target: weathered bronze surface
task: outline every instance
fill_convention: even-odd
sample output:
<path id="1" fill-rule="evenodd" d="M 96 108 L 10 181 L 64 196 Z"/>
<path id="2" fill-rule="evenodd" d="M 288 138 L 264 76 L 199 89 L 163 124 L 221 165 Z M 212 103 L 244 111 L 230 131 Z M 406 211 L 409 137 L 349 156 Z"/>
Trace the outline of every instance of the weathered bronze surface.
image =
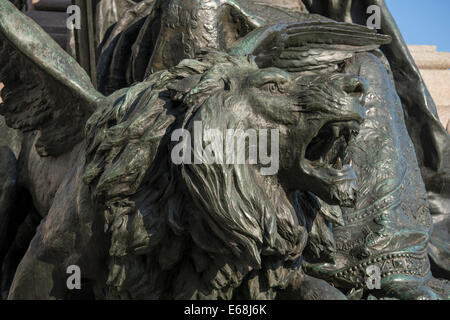
<path id="1" fill-rule="evenodd" d="M 84 70 L 35 24 L 19 12 L 9 1 L 0 0 L 0 81 L 5 83 L 0 111 L 9 127 L 22 131 L 20 156 L 10 151 L 17 142 L 0 150 L 0 238 L 1 288 L 3 298 L 16 299 L 94 297 L 98 299 L 421 299 L 450 299 L 449 272 L 449 136 L 439 123 L 433 102 L 383 1 L 305 1 L 287 9 L 261 0 L 200 0 L 142 1 L 131 8 L 109 30 L 100 48 L 97 92 Z M 194 135 L 199 122 L 202 130 L 279 130 L 279 170 L 273 175 L 260 175 L 261 165 L 189 163 L 175 164 L 171 155 L 178 147 L 171 137 L 180 128 Z M 373 4 L 381 5 L 384 24 L 380 33 L 362 26 L 366 7 Z M 82 289 L 77 297 L 66 287 L 67 266 L 78 265 L 83 273 Z M 380 269 L 380 290 L 367 286 L 367 266 Z M 189 154 L 196 158 L 195 140 Z"/>

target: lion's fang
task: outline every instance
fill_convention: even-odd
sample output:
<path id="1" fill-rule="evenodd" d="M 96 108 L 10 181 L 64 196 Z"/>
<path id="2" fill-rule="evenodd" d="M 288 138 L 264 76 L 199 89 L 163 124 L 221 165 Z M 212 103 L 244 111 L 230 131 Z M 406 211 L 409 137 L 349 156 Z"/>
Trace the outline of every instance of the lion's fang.
<path id="1" fill-rule="evenodd" d="M 342 162 L 340 157 L 337 157 L 337 160 L 334 166 L 334 168 L 338 170 L 342 170 L 343 168 Z"/>

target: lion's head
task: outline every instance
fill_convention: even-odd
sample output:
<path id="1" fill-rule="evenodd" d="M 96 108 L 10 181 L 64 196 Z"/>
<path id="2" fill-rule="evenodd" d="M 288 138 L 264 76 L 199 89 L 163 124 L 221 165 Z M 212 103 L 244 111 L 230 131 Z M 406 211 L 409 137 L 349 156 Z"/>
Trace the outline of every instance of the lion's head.
<path id="1" fill-rule="evenodd" d="M 276 175 L 276 180 L 287 192 L 297 190 L 312 192 L 330 204 L 345 206 L 353 206 L 356 194 L 355 174 L 350 165 L 351 160 L 346 155 L 346 150 L 351 140 L 359 133 L 360 125 L 365 119 L 364 103 L 366 90 L 366 81 L 360 78 L 340 73 L 310 76 L 291 74 L 276 68 L 260 69 L 249 62 L 246 66 L 240 65 L 223 70 L 223 66 L 212 68 L 209 72 L 215 75 L 213 82 L 217 88 L 211 90 L 216 92 L 207 98 L 193 116 L 186 121 L 192 137 L 195 137 L 194 124 L 201 123 L 203 132 L 213 129 L 220 132 L 223 139 L 228 135 L 227 130 L 233 129 L 245 132 L 253 128 L 258 134 L 262 130 L 278 130 L 277 144 L 279 156 L 271 160 L 279 160 L 279 171 L 271 173 Z M 214 137 L 203 136 L 203 144 L 216 143 Z M 262 164 L 260 160 L 256 165 L 263 174 L 268 164 Z M 254 145 L 252 150 L 259 154 L 259 145 Z M 226 149 L 227 141 L 223 141 L 223 148 Z"/>
<path id="2" fill-rule="evenodd" d="M 111 105 L 93 115 L 87 125 L 88 140 L 85 180 L 90 185 L 96 202 L 105 208 L 108 232 L 111 236 L 109 287 L 111 297 L 154 298 L 231 298 L 240 295 L 253 298 L 272 297 L 277 289 L 285 287 L 299 265 L 299 259 L 307 239 L 304 213 L 294 198 L 299 191 L 310 191 L 331 204 L 351 205 L 354 198 L 354 174 L 345 155 L 345 147 L 364 119 L 363 103 L 365 91 L 364 80 L 342 74 L 310 76 L 292 75 L 278 69 L 260 69 L 248 57 L 236 57 L 221 53 L 210 53 L 197 60 L 185 60 L 173 69 L 154 74 L 145 82 L 111 95 Z M 211 160 L 174 163 L 173 154 L 178 145 L 173 140 L 173 133 L 182 128 L 195 137 L 195 128 L 199 123 L 203 131 L 213 129 L 226 135 L 227 130 L 270 130 L 268 140 L 279 144 L 279 170 L 270 175 L 260 174 L 267 163 L 242 164 Z M 194 138 L 187 143 L 193 148 L 181 150 L 182 155 L 200 159 Z M 211 136 L 204 136 L 200 142 L 203 148 L 211 144 Z M 248 143 L 242 147 L 248 156 L 253 146 Z M 270 144 L 268 153 L 276 151 L 276 145 Z M 208 156 L 215 158 L 216 147 Z"/>

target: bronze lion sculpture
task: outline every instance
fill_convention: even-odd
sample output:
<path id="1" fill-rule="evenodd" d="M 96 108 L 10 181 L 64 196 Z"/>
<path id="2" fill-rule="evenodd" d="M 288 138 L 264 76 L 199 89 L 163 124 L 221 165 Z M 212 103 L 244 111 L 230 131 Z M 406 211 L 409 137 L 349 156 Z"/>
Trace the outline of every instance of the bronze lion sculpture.
<path id="1" fill-rule="evenodd" d="M 151 86 L 146 82 L 144 93 L 141 85 L 126 92 L 127 100 L 121 92 L 115 105 L 93 115 L 88 123 L 88 135 L 93 137 L 87 147 L 89 161 L 84 178 L 94 187 L 94 196 L 107 206 L 111 236 L 109 284 L 119 297 L 142 298 L 173 297 L 183 299 L 201 298 L 216 299 L 230 299 L 237 296 L 251 298 L 275 298 L 277 291 L 285 288 L 300 272 L 297 263 L 307 239 L 303 212 L 296 199 L 298 190 L 313 191 L 331 203 L 346 205 L 354 201 L 356 188 L 354 171 L 331 152 L 333 142 L 322 155 L 308 148 L 310 143 L 319 144 L 331 139 L 337 144 L 346 145 L 344 135 L 350 141 L 364 119 L 365 112 L 362 106 L 366 89 L 363 79 L 339 73 L 333 76 L 295 77 L 279 69 L 261 69 L 247 59 L 215 53 L 200 61 L 187 59 L 168 73 L 154 74 L 153 79 L 175 79 L 191 70 L 201 70 L 177 82 L 171 81 L 167 88 L 157 81 Z M 275 175 L 262 176 L 258 165 L 228 164 L 217 161 L 174 165 L 171 159 L 170 134 L 182 125 L 194 137 L 194 122 L 200 123 L 204 132 L 212 128 L 224 132 L 228 129 L 279 129 L 280 168 Z M 336 136 L 332 134 L 334 126 L 338 132 Z M 333 101 L 341 101 L 337 108 Z M 201 141 L 207 143 L 206 134 Z"/>
<path id="2" fill-rule="evenodd" d="M 363 107 L 366 85 L 359 77 L 342 74 L 331 76 L 294 76 L 277 68 L 261 69 L 248 57 L 235 57 L 222 53 L 207 53 L 202 60 L 186 60 L 174 68 L 153 74 L 147 81 L 109 96 L 86 123 L 86 141 L 75 147 L 71 172 L 60 180 L 48 214 L 38 230 L 14 277 L 10 293 L 11 298 L 30 297 L 27 288 L 39 286 L 51 291 L 41 290 L 38 296 L 63 298 L 67 291 L 64 268 L 73 264 L 80 265 L 85 282 L 92 281 L 99 293 L 106 284 L 106 298 L 214 298 L 230 299 L 234 297 L 261 298 L 275 298 L 278 291 L 287 288 L 290 283 L 306 277 L 299 268 L 298 260 L 307 241 L 304 211 L 313 205 L 303 205 L 299 192 L 314 192 L 330 203 L 348 205 L 354 202 L 356 189 L 354 172 L 348 164 L 343 164 L 333 145 L 346 146 L 357 133 L 366 113 Z M 201 122 L 206 128 L 232 129 L 279 129 L 280 167 L 276 175 L 260 176 L 258 165 L 198 164 L 174 165 L 171 160 L 171 132 L 183 126 L 189 131 L 195 121 Z M 324 297 L 344 297 L 324 282 L 315 280 Z M 326 143 L 330 138 L 334 141 L 324 153 L 314 149 L 317 144 Z M 106 234 L 97 229 L 104 219 Z M 107 271 L 99 272 L 106 258 L 108 266 Z M 37 195 L 48 190 L 34 190 Z M 52 165 L 45 170 L 54 170 Z"/>

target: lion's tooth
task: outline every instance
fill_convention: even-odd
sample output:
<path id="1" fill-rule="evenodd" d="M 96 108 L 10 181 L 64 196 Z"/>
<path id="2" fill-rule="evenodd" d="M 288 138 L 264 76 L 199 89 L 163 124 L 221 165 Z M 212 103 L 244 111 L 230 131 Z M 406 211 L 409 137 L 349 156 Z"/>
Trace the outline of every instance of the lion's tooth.
<path id="1" fill-rule="evenodd" d="M 335 167 L 336 169 L 340 170 L 344 169 L 343 168 L 342 162 L 340 157 L 338 157 L 337 160 Z"/>

